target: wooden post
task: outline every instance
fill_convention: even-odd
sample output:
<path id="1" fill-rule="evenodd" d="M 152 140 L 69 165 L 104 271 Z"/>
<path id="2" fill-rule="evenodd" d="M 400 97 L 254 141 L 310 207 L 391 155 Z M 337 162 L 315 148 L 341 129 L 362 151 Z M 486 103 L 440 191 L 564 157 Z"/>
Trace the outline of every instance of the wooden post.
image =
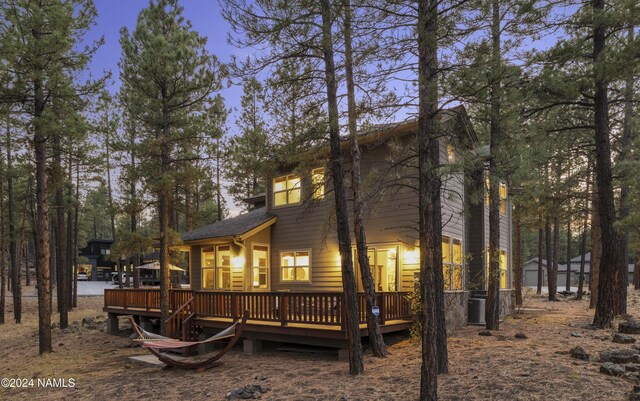
<path id="1" fill-rule="evenodd" d="M 279 298 L 280 312 L 280 318 L 281 326 L 286 326 L 288 323 L 287 318 L 289 307 L 289 296 L 286 294 L 278 294 Z"/>
<path id="2" fill-rule="evenodd" d="M 344 293 L 343 293 L 337 298 L 340 299 L 340 312 L 339 317 L 340 315 L 340 321 L 341 329 L 346 331 L 346 302 Z"/>
<path id="3" fill-rule="evenodd" d="M 379 323 L 380 325 L 384 325 L 386 321 L 386 311 L 385 298 L 384 293 L 380 293 L 376 295 L 378 296 L 378 298 L 379 318 Z"/>
<path id="4" fill-rule="evenodd" d="M 233 322 L 237 321 L 239 316 L 238 311 L 238 301 L 237 294 L 233 293 L 231 293 L 231 314 Z"/>

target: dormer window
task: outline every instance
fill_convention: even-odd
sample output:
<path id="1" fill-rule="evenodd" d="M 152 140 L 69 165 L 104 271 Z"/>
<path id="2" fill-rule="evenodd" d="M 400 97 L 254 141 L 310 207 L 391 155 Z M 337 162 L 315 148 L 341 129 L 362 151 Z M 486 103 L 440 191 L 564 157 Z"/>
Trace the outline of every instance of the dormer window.
<path id="1" fill-rule="evenodd" d="M 278 177 L 273 180 L 273 190 L 274 206 L 279 206 L 295 204 L 301 202 L 301 180 L 299 175 L 289 175 L 287 176 Z"/>
<path id="2" fill-rule="evenodd" d="M 320 200 L 324 199 L 325 193 L 325 168 L 317 168 L 312 170 L 312 174 L 311 178 L 312 180 L 313 200 Z"/>

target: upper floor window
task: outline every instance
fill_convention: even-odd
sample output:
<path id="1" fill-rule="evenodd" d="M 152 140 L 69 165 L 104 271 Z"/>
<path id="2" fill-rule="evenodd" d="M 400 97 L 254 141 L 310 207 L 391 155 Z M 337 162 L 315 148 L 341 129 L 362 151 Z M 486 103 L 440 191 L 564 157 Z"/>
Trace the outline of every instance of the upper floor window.
<path id="1" fill-rule="evenodd" d="M 301 180 L 299 175 L 289 175 L 287 176 L 278 177 L 273 180 L 273 190 L 274 206 L 279 206 L 299 203 L 301 200 Z"/>
<path id="2" fill-rule="evenodd" d="M 313 192 L 312 192 L 314 200 L 320 200 L 324 198 L 325 192 L 325 168 L 317 168 L 312 170 L 312 188 Z"/>
<path id="3" fill-rule="evenodd" d="M 447 161 L 450 163 L 454 163 L 456 160 L 455 148 L 454 147 L 451 143 L 448 143 L 447 146 Z"/>
<path id="4" fill-rule="evenodd" d="M 507 187 L 505 183 L 500 183 L 499 190 L 499 197 L 500 201 L 499 208 L 501 214 L 506 216 L 507 210 Z M 486 181 L 486 191 L 485 200 L 486 206 L 490 206 L 490 180 L 487 176 Z"/>

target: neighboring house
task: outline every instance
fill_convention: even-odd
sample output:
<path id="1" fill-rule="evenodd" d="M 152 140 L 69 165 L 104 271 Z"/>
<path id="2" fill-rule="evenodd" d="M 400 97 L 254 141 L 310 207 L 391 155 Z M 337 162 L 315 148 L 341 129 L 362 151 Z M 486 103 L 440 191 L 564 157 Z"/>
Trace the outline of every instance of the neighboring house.
<path id="1" fill-rule="evenodd" d="M 87 241 L 87 245 L 79 250 L 79 254 L 87 258 L 87 265 L 90 265 L 89 279 L 93 281 L 105 281 L 108 277 L 110 280 L 110 273 L 115 271 L 116 263 L 109 260 L 110 256 L 110 250 L 113 240 L 107 239 L 92 239 Z"/>
<path id="2" fill-rule="evenodd" d="M 525 263 L 523 267 L 524 271 L 525 286 L 536 287 L 538 280 L 538 258 L 533 258 Z M 577 286 L 579 281 L 579 277 L 581 260 L 581 256 L 576 256 L 570 260 L 570 280 L 571 286 Z M 566 282 L 567 264 L 558 264 L 557 280 L 558 288 L 563 289 Z M 584 279 L 585 287 L 587 287 L 590 279 L 591 263 L 591 252 L 585 254 Z M 629 283 L 633 283 L 633 279 L 634 263 L 628 263 L 628 275 Z M 543 273 L 543 277 L 542 286 L 547 286 L 546 260 L 542 259 Z"/>
<path id="3" fill-rule="evenodd" d="M 270 339 L 276 334 L 287 334 L 287 341 L 295 342 L 304 336 L 323 337 L 332 341 L 346 339 L 344 331 L 339 335 L 323 333 L 321 329 L 341 324 L 342 280 L 333 206 L 332 184 L 326 160 L 319 157 L 307 165 L 284 168 L 268 180 L 266 195 L 250 198 L 253 211 L 184 233 L 181 249 L 189 251 L 191 293 L 196 299 L 196 321 L 204 328 L 218 328 L 225 317 L 238 317 L 239 309 L 249 309 L 255 323 L 250 330 L 255 338 Z M 415 290 L 419 271 L 417 188 L 415 156 L 416 120 L 369 129 L 359 135 L 359 143 L 362 148 L 361 166 L 367 201 L 365 219 L 369 259 L 380 308 L 384 332 L 406 329 L 411 319 L 407 293 Z M 458 107 L 439 114 L 442 135 L 438 138 L 443 169 L 450 172 L 442 179 L 442 244 L 448 327 L 453 328 L 467 323 L 467 302 L 472 291 L 481 295 L 486 291 L 488 234 L 488 202 L 486 198 L 487 178 L 483 166 L 466 175 L 457 163 L 464 154 L 480 148 L 464 108 Z M 508 313 L 511 307 L 511 200 L 506 185 L 500 184 L 501 203 L 500 208 L 501 314 Z M 343 144 L 346 176 L 350 169 L 347 140 Z M 362 291 L 359 267 L 355 262 L 358 291 Z M 272 321 L 282 322 L 279 330 L 273 329 Z M 115 315 L 119 306 L 104 309 Z M 361 319 L 365 315 L 361 296 Z"/>

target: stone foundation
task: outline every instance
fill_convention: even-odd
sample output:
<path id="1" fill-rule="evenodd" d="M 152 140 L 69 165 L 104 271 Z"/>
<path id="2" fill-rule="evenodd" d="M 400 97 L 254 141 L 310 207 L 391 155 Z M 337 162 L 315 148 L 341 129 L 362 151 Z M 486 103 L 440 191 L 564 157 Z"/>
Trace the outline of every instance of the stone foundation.
<path id="1" fill-rule="evenodd" d="M 445 298 L 445 316 L 447 331 L 449 333 L 456 329 L 467 325 L 468 319 L 468 302 L 470 295 L 470 291 L 464 291 L 462 292 L 445 292 L 444 296 Z"/>
<path id="2" fill-rule="evenodd" d="M 500 317 L 502 318 L 512 313 L 514 309 L 515 301 L 514 297 L 515 295 L 513 290 L 500 290 L 499 299 L 499 309 Z"/>

